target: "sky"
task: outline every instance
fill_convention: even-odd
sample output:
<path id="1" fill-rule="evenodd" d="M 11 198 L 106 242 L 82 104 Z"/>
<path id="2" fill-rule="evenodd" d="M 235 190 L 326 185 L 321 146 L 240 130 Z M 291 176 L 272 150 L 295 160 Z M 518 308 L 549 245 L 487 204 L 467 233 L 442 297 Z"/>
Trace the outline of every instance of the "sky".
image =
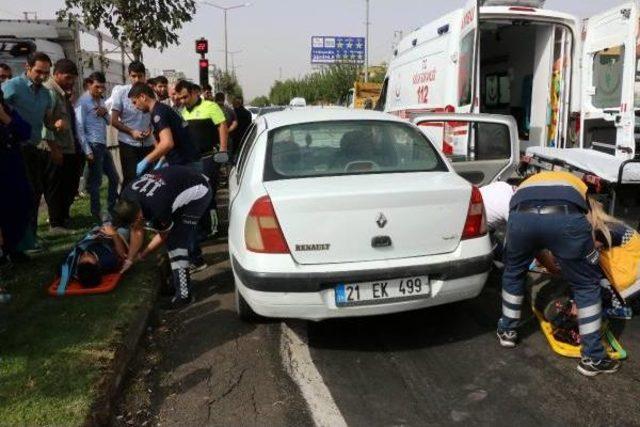
<path id="1" fill-rule="evenodd" d="M 250 6 L 228 11 L 228 50 L 240 52 L 229 56 L 229 69 L 234 62 L 239 81 L 242 86 L 247 100 L 259 95 L 267 95 L 274 80 L 299 77 L 312 71 L 310 63 L 310 42 L 313 35 L 365 36 L 365 0 L 250 0 Z M 464 4 L 466 0 L 370 0 L 370 65 L 389 60 L 397 30 L 405 34 Z M 180 44 L 162 51 L 145 49 L 143 53 L 145 63 L 154 75 L 164 69 L 177 69 L 197 81 L 198 68 L 194 40 L 203 36 L 209 40 L 209 62 L 224 68 L 224 28 L 222 11 L 198 2 L 196 16 L 179 32 Z M 12 0 L 0 0 L 0 18 L 7 19 L 21 18 L 23 11 L 37 12 L 39 19 L 54 18 L 56 10 L 63 6 L 64 0 L 21 0 L 18 7 Z M 548 0 L 544 8 L 574 14 L 582 19 L 623 3 L 623 0 Z M 224 7 L 242 4 L 247 0 L 209 0 Z"/>

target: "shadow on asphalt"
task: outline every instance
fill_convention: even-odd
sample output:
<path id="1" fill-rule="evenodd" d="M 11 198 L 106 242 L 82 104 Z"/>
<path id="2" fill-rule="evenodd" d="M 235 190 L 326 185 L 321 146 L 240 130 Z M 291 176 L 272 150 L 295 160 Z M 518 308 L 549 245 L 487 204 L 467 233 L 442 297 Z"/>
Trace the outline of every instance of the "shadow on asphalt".
<path id="1" fill-rule="evenodd" d="M 420 310 L 387 315 L 326 320 L 319 322 L 308 322 L 309 334 L 309 343 L 313 348 L 367 351 L 380 351 L 382 347 L 388 351 L 419 349 L 444 345 L 468 340 L 495 330 L 500 311 L 499 274 L 492 272 L 489 281 L 479 296 L 471 300 L 431 307 Z M 526 336 L 536 331 L 537 325 L 533 320 L 533 313 L 525 311 L 522 333 Z"/>

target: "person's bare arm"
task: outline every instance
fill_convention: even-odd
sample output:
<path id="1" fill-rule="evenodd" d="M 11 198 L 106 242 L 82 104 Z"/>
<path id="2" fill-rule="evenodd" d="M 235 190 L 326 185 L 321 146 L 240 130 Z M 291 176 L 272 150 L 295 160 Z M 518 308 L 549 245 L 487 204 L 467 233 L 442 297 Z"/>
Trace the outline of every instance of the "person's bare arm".
<path id="1" fill-rule="evenodd" d="M 140 259 L 144 259 L 151 253 L 158 249 L 166 240 L 168 233 L 164 232 L 159 232 L 153 237 L 147 246 L 140 254 Z"/>
<path id="2" fill-rule="evenodd" d="M 157 145 L 154 147 L 153 151 L 146 156 L 147 161 L 150 163 L 154 162 L 165 156 L 170 150 L 174 148 L 174 141 L 172 136 L 171 129 L 167 127 L 161 130 L 159 134 L 159 139 Z"/>
<path id="3" fill-rule="evenodd" d="M 141 140 L 145 137 L 143 132 L 130 128 L 124 124 L 121 120 L 121 112 L 117 110 L 112 110 L 110 124 L 118 130 L 125 133 L 129 135 L 133 138 L 137 140 Z"/>
<path id="4" fill-rule="evenodd" d="M 128 260 L 133 261 L 135 260 L 143 245 L 145 232 L 142 227 L 136 228 L 132 227 L 130 233 L 130 242 L 127 257 Z"/>
<path id="5" fill-rule="evenodd" d="M 228 140 L 229 130 L 227 126 L 226 122 L 223 122 L 219 124 L 218 128 L 220 143 L 220 151 L 227 151 L 228 145 Z"/>
<path id="6" fill-rule="evenodd" d="M 106 224 L 101 227 L 101 233 L 111 238 L 114 244 L 114 248 L 116 252 L 120 258 L 127 258 L 128 250 L 123 238 L 112 225 Z"/>
<path id="7" fill-rule="evenodd" d="M 232 132 L 237 128 L 238 124 L 238 121 L 236 120 L 234 120 L 228 128 L 229 133 L 230 132 Z"/>

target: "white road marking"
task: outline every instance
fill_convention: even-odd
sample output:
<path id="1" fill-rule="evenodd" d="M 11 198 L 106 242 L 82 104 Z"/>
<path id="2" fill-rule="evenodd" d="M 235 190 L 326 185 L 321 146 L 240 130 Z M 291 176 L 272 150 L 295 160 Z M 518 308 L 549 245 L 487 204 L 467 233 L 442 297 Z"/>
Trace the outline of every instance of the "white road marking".
<path id="1" fill-rule="evenodd" d="M 311 413 L 315 425 L 319 427 L 337 427 L 348 426 L 336 404 L 329 390 L 324 382 L 311 357 L 308 345 L 307 330 L 305 325 L 299 322 L 281 322 L 282 330 L 280 352 L 285 369 L 292 379 L 298 385 Z"/>

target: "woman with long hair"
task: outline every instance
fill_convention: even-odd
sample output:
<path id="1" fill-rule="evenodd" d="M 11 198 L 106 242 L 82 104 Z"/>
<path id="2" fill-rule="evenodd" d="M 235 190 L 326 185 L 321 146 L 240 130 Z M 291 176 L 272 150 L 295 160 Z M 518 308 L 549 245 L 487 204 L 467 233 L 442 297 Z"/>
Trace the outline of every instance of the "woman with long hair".
<path id="1" fill-rule="evenodd" d="M 635 236 L 637 232 L 616 218 L 608 214 L 604 209 L 602 204 L 593 197 L 588 198 L 590 211 L 587 214 L 587 218 L 591 225 L 593 230 L 593 235 L 596 247 L 599 251 L 604 251 L 611 248 L 623 246 Z M 603 280 L 600 282 L 605 290 L 604 300 L 611 300 L 611 306 L 605 310 L 608 317 L 615 318 L 630 319 L 633 314 L 632 308 L 626 304 L 614 290 L 610 282 L 603 271 Z"/>

